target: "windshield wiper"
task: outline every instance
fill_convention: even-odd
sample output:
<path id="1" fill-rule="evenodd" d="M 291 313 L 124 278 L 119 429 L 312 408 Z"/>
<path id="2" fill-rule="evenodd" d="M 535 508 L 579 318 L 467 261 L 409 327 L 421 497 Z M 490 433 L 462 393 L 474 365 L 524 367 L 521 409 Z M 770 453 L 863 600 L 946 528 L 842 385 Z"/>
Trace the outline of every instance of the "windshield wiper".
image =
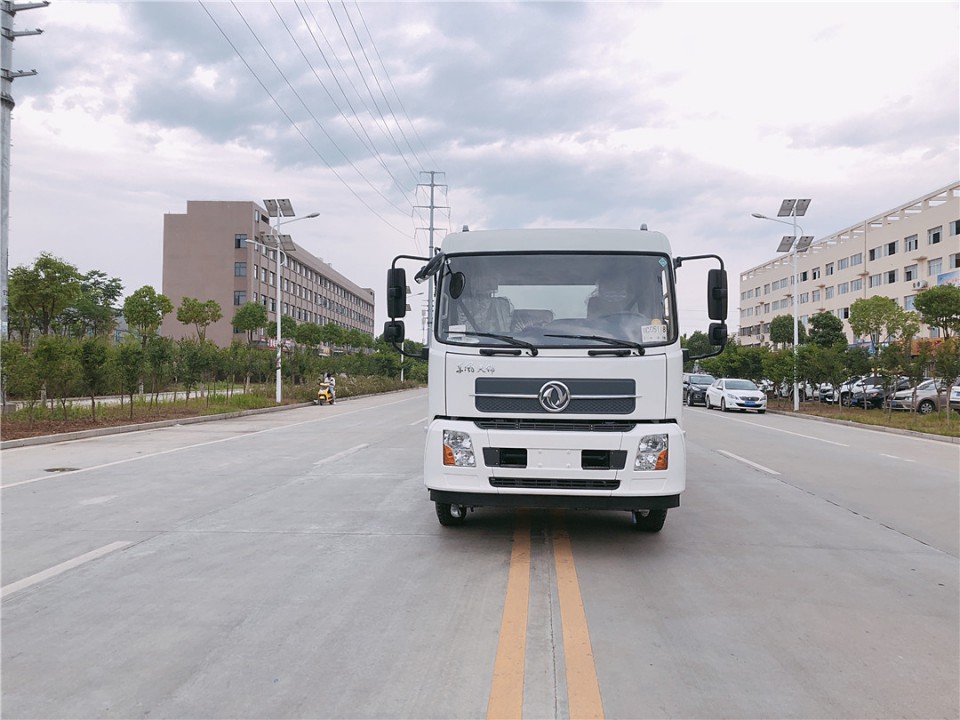
<path id="1" fill-rule="evenodd" d="M 643 345 L 630 341 L 603 336 L 589 335 L 557 334 L 544 334 L 544 337 L 549 337 L 569 339 L 592 340 L 609 344 L 619 348 L 624 348 L 635 349 L 638 355 L 645 355 L 645 349 Z"/>
<path id="2" fill-rule="evenodd" d="M 538 355 L 538 349 L 534 344 L 510 336 L 491 333 L 466 331 L 462 334 L 475 337 L 483 337 L 497 339 L 514 346 L 524 348 L 528 350 L 532 356 Z M 498 352 L 495 348 L 483 348 L 479 351 L 483 354 L 492 354 Z"/>

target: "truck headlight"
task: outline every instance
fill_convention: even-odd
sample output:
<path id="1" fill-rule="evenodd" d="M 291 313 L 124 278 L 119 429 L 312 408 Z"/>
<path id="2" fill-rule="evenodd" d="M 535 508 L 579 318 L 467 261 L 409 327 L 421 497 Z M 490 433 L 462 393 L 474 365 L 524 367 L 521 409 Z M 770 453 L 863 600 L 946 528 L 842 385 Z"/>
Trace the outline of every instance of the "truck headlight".
<path id="1" fill-rule="evenodd" d="M 476 466 L 472 440 L 469 434 L 459 431 L 443 430 L 443 464 L 447 466 L 472 467 Z"/>
<path id="2" fill-rule="evenodd" d="M 668 434 L 655 434 L 642 437 L 639 444 L 634 466 L 634 470 L 640 471 L 657 470 L 664 470 L 668 468 Z"/>

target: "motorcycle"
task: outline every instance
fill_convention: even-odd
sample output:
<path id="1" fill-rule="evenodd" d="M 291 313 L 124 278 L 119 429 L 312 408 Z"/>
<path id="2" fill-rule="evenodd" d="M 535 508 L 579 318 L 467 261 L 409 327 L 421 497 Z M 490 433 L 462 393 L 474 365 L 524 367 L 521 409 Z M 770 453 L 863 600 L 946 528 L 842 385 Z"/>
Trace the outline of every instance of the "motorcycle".
<path id="1" fill-rule="evenodd" d="M 319 405 L 330 404 L 334 402 L 334 393 L 333 388 L 328 382 L 321 382 L 317 393 L 317 397 L 313 402 L 314 405 Z"/>

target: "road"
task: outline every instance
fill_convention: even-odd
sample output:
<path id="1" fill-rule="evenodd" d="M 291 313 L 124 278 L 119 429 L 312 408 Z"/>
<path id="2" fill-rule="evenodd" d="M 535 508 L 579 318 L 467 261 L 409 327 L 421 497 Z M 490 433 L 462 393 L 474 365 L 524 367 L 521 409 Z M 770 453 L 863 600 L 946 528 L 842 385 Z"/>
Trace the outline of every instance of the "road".
<path id="1" fill-rule="evenodd" d="M 2 451 L 2 717 L 7 718 L 261 718 L 454 717 L 765 718 L 956 717 L 960 716 L 958 584 L 960 446 L 774 414 L 746 415 L 684 407 L 688 444 L 688 490 L 659 535 L 633 533 L 628 513 L 543 513 L 480 509 L 459 528 L 441 528 L 422 486 L 423 390 L 248 417 Z"/>

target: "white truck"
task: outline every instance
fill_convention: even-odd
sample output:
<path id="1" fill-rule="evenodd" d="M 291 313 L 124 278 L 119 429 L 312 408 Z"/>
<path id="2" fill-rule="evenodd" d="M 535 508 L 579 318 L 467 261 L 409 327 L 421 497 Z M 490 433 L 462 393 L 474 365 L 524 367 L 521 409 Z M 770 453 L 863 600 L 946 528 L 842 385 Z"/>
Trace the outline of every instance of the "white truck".
<path id="1" fill-rule="evenodd" d="M 470 509 L 488 506 L 506 507 L 626 510 L 632 513 L 636 529 L 655 533 L 662 528 L 669 508 L 679 507 L 686 480 L 685 438 L 681 423 L 683 362 L 691 358 L 680 343 L 674 273 L 685 260 L 712 258 L 720 265 L 708 272 L 707 302 L 710 343 L 717 355 L 726 342 L 727 282 L 722 260 L 714 254 L 674 259 L 666 236 L 643 227 L 639 230 L 559 229 L 467 231 L 448 234 L 433 259 L 399 255 L 388 272 L 386 340 L 402 351 L 407 294 L 406 271 L 397 262 L 403 259 L 427 261 L 414 278 L 419 282 L 434 277 L 436 290 L 432 332 L 422 356 L 428 360 L 428 425 L 425 445 L 424 480 L 441 525 L 459 525 Z"/>

